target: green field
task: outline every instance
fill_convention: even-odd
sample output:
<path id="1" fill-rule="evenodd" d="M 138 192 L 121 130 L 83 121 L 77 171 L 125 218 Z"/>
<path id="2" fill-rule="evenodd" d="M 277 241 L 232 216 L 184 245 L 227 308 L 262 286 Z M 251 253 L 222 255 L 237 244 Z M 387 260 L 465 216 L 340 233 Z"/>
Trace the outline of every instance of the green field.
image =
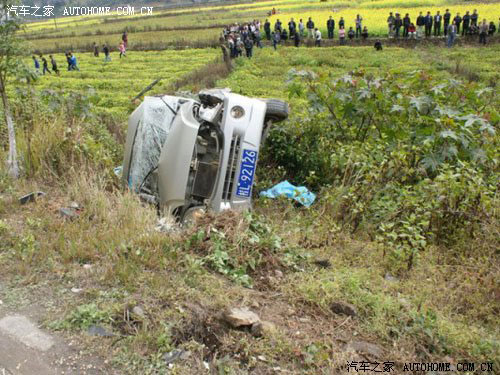
<path id="1" fill-rule="evenodd" d="M 341 16 L 345 19 L 347 28 L 354 25 L 354 19 L 358 13 L 362 16 L 371 36 L 387 36 L 386 20 L 389 12 L 409 13 L 414 23 L 419 12 L 431 11 L 432 15 L 439 10 L 442 15 L 447 7 L 454 16 L 459 11 L 462 15 L 468 10 L 477 9 L 481 19 L 485 18 L 489 21 L 497 21 L 500 16 L 500 2 L 492 1 L 471 3 L 452 0 L 429 0 L 423 1 L 411 0 L 400 2 L 381 0 L 366 1 L 362 0 L 349 2 L 343 1 L 329 1 L 325 2 L 313 1 L 281 0 L 276 2 L 255 2 L 232 5 L 222 5 L 161 11 L 152 16 L 122 17 L 118 16 L 102 17 L 93 17 L 60 19 L 57 29 L 52 21 L 28 24 L 25 31 L 26 38 L 33 40 L 35 47 L 42 51 L 89 49 L 93 41 L 100 43 L 107 42 L 114 48 L 119 42 L 122 31 L 128 30 L 131 48 L 144 49 L 155 49 L 164 48 L 169 45 L 184 46 L 202 43 L 206 45 L 216 43 L 223 26 L 235 22 L 247 22 L 254 19 L 265 20 L 269 11 L 275 6 L 279 13 L 269 18 L 273 25 L 276 19 L 280 19 L 285 27 L 292 16 L 297 22 L 301 18 L 306 22 L 307 18 L 311 17 L 319 29 L 326 33 L 326 20 L 332 15 L 337 23 Z"/>
<path id="2" fill-rule="evenodd" d="M 80 71 L 67 71 L 66 57 L 62 54 L 54 55 L 61 72 L 60 76 L 46 74 L 37 80 L 37 87 L 41 89 L 84 91 L 92 87 L 96 95 L 96 105 L 103 111 L 123 118 L 129 114 L 135 105 L 130 101 L 144 88 L 158 78 L 163 78 L 148 94 L 152 95 L 167 91 L 172 83 L 180 79 L 186 74 L 210 63 L 219 55 L 219 51 L 212 49 L 201 50 L 132 52 L 120 60 L 117 54 L 113 54 L 111 62 L 104 62 L 103 53 L 96 59 L 92 54 L 86 53 L 76 54 Z"/>

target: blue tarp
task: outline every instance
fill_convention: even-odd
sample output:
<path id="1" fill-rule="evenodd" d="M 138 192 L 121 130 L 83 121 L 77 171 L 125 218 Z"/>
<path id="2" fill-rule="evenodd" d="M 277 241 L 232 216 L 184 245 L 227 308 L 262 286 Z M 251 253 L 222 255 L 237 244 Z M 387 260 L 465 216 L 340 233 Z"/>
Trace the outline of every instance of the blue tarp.
<path id="1" fill-rule="evenodd" d="M 267 190 L 260 193 L 260 196 L 271 198 L 275 198 L 283 196 L 293 199 L 303 205 L 308 207 L 315 201 L 316 195 L 308 190 L 306 187 L 302 186 L 297 187 L 291 184 L 287 180 L 279 183 L 273 187 Z"/>

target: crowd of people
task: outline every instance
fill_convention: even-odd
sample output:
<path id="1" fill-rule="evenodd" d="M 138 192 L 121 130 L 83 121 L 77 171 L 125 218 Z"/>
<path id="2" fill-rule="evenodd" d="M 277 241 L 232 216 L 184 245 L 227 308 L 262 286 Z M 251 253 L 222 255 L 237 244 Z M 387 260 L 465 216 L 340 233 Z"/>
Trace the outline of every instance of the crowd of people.
<path id="1" fill-rule="evenodd" d="M 387 19 L 388 39 L 419 39 L 435 37 L 444 37 L 448 47 L 452 47 L 458 35 L 469 37 L 478 36 L 480 44 L 486 44 L 488 37 L 500 31 L 500 21 L 498 29 L 493 21 L 488 23 L 486 19 L 480 20 L 477 10 L 467 11 L 463 17 L 458 13 L 453 17 L 448 8 L 442 15 L 438 10 L 434 16 L 429 12 L 424 16 L 421 11 L 414 23 L 407 12 L 403 18 L 400 13 L 390 12 Z M 305 22 L 302 18 L 297 21 L 292 17 L 288 22 L 287 27 L 277 18 L 273 26 L 267 18 L 263 24 L 258 20 L 240 24 L 236 23 L 224 28 L 221 41 L 225 42 L 229 57 L 234 58 L 242 56 L 245 51 L 246 57 L 251 58 L 254 45 L 262 49 L 262 38 L 266 39 L 272 43 L 274 50 L 282 42 L 293 40 L 294 45 L 298 47 L 305 38 L 313 40 L 316 46 L 321 46 L 323 37 L 320 30 L 310 16 Z M 354 20 L 353 26 L 347 27 L 344 18 L 340 17 L 337 22 L 339 41 L 341 45 L 347 44 L 347 40 L 360 39 L 365 40 L 369 38 L 368 27 L 363 25 L 363 17 L 358 14 Z M 335 39 L 336 20 L 331 15 L 326 22 L 327 38 Z M 280 14 L 274 7 L 269 15 Z"/>
<path id="2" fill-rule="evenodd" d="M 57 62 L 53 55 L 49 55 L 51 66 L 51 70 L 49 68 L 48 61 L 41 53 L 38 57 L 34 55 L 32 57 L 36 74 L 44 75 L 47 73 L 51 75 L 52 71 L 59 76 L 60 72 Z M 67 71 L 78 71 L 80 70 L 77 63 L 77 59 L 73 52 L 66 52 L 65 55 L 68 66 L 67 67 Z M 123 32 L 121 41 L 118 46 L 119 58 L 125 57 L 128 43 L 128 36 L 127 32 Z M 102 47 L 102 52 L 104 55 L 104 61 L 107 62 L 111 61 L 109 46 L 105 43 Z M 94 57 L 99 57 L 100 53 L 99 47 L 95 41 L 93 44 L 93 53 Z"/>

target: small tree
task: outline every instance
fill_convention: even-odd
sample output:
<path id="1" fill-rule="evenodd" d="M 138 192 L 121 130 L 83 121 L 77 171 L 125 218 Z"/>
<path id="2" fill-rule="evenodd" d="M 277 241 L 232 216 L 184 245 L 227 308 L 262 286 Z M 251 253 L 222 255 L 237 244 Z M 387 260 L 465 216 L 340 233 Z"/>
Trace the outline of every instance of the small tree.
<path id="1" fill-rule="evenodd" d="M 20 29 L 20 23 L 18 18 L 8 12 L 10 7 L 16 3 L 16 0 L 0 0 L 0 94 L 2 101 L 5 120 L 8 129 L 9 145 L 9 153 L 7 161 L 8 172 L 14 178 L 19 178 L 19 169 L 17 157 L 17 152 L 14 121 L 11 114 L 7 94 L 7 84 L 10 77 L 17 75 L 23 66 L 22 59 L 23 52 L 22 43 L 16 32 Z"/>

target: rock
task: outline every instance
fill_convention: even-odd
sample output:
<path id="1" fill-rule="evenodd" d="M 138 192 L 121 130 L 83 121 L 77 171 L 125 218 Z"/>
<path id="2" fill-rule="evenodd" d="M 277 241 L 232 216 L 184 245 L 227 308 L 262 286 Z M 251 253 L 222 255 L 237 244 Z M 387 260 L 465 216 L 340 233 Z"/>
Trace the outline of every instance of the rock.
<path id="1" fill-rule="evenodd" d="M 268 360 L 264 357 L 266 356 L 260 355 L 258 357 L 257 355 L 257 359 L 263 362 L 265 362 Z"/>
<path id="2" fill-rule="evenodd" d="M 180 349 L 176 349 L 168 353 L 164 354 L 163 358 L 167 365 L 171 364 L 177 361 L 178 360 L 183 360 L 189 358 L 191 354 L 191 352 Z"/>
<path id="3" fill-rule="evenodd" d="M 83 267 L 84 269 L 89 270 L 93 267 L 92 266 L 91 264 L 84 264 Z"/>
<path id="4" fill-rule="evenodd" d="M 341 302 L 334 302 L 330 305 L 330 309 L 336 314 L 341 314 L 350 316 L 354 317 L 357 316 L 357 311 L 355 307 L 353 305 Z"/>
<path id="5" fill-rule="evenodd" d="M 278 278 L 282 278 L 283 276 L 283 272 L 279 270 L 275 270 L 275 272 L 274 272 L 276 277 Z"/>
<path id="6" fill-rule="evenodd" d="M 59 212 L 62 217 L 65 218 L 72 220 L 78 217 L 78 214 L 76 210 L 72 208 L 63 207 L 59 209 Z"/>
<path id="7" fill-rule="evenodd" d="M 379 346 L 363 341 L 352 341 L 348 344 L 348 348 L 360 353 L 367 354 L 374 357 L 378 358 L 382 358 L 383 354 L 383 350 Z"/>
<path id="8" fill-rule="evenodd" d="M 78 203 L 73 201 L 73 202 L 70 203 L 69 208 L 73 209 L 78 210 L 81 208 L 79 204 Z"/>
<path id="9" fill-rule="evenodd" d="M 179 225 L 176 222 L 172 217 L 163 217 L 159 219 L 155 228 L 156 231 L 164 233 L 173 233 L 179 231 L 180 229 Z"/>
<path id="10" fill-rule="evenodd" d="M 229 323 L 232 327 L 236 328 L 242 326 L 250 326 L 261 321 L 258 315 L 251 311 L 247 308 L 231 308 L 224 313 L 224 317 L 225 321 Z"/>
<path id="11" fill-rule="evenodd" d="M 113 333 L 109 332 L 101 326 L 92 325 L 88 328 L 87 333 L 89 333 L 91 335 L 95 336 L 108 337 L 115 336 Z"/>
<path id="12" fill-rule="evenodd" d="M 3 305 L 3 301 L 1 299 L 0 301 L 0 305 Z"/>
<path id="13" fill-rule="evenodd" d="M 73 287 L 72 289 L 71 287 L 71 292 L 76 293 L 74 294 L 78 294 L 82 292 L 83 290 L 84 289 L 80 288 Z"/>
<path id="14" fill-rule="evenodd" d="M 32 192 L 23 196 L 19 198 L 19 202 L 22 206 L 23 205 L 27 203 L 36 201 L 36 200 L 38 197 L 46 195 L 47 194 L 41 191 L 35 191 L 37 192 Z"/>
<path id="15" fill-rule="evenodd" d="M 251 304 L 251 307 L 255 308 L 259 308 L 260 306 L 260 305 L 257 301 L 253 301 Z"/>
<path id="16" fill-rule="evenodd" d="M 276 331 L 276 327 L 272 322 L 264 321 L 259 321 L 261 322 L 254 323 L 251 328 L 251 330 L 252 334 L 256 337 L 268 336 Z"/>
<path id="17" fill-rule="evenodd" d="M 391 282 L 395 282 L 400 281 L 395 277 L 390 274 L 391 273 L 386 273 L 384 277 L 384 279 Z"/>
<path id="18" fill-rule="evenodd" d="M 132 310 L 131 312 L 136 316 L 142 319 L 146 318 L 145 317 L 145 313 L 143 309 L 139 306 L 135 306 Z"/>

